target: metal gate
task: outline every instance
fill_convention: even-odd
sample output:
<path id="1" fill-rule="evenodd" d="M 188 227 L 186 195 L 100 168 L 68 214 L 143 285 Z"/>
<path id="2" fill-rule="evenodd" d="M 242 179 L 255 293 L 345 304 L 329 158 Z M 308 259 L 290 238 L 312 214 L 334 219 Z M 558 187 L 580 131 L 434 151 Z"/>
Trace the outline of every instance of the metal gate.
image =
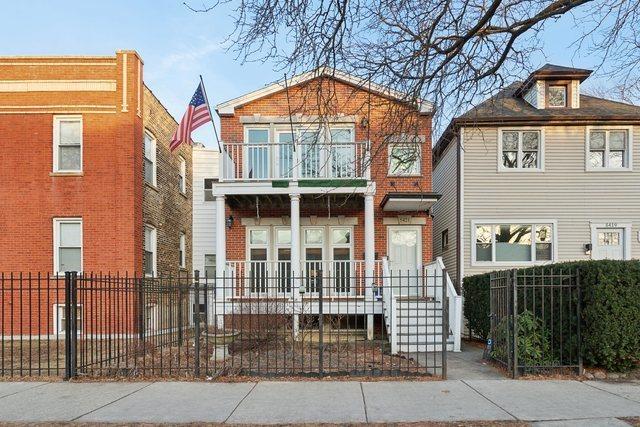
<path id="1" fill-rule="evenodd" d="M 491 320 L 490 351 L 492 359 L 501 364 L 516 378 L 519 374 L 546 372 L 553 370 L 575 370 L 582 373 L 581 328 L 581 303 L 580 274 L 579 270 L 565 270 L 550 268 L 534 268 L 523 270 L 509 270 L 490 273 L 490 316 Z"/>

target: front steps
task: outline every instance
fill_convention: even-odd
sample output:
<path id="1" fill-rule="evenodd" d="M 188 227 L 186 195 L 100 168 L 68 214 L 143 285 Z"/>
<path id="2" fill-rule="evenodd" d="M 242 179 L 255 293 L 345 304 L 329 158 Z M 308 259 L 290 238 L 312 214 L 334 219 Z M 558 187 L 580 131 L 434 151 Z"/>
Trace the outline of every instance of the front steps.
<path id="1" fill-rule="evenodd" d="M 395 351 L 399 353 L 411 353 L 434 352 L 443 351 L 443 310 L 441 302 L 426 298 L 408 297 L 397 297 L 395 301 L 395 331 L 391 330 L 393 323 L 390 318 L 391 314 L 386 308 L 384 313 L 387 332 L 390 337 L 395 333 L 397 347 Z M 447 339 L 447 350 L 453 350 L 453 342 Z M 449 330 L 446 337 L 450 336 Z"/>

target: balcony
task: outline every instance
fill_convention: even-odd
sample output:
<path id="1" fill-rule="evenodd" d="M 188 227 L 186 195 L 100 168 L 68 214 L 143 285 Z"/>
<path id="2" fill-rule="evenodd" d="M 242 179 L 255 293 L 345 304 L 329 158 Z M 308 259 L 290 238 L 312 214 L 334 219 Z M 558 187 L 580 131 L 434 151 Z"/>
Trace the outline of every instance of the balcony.
<path id="1" fill-rule="evenodd" d="M 370 176 L 370 157 L 369 142 L 333 142 L 329 144 L 307 143 L 298 143 L 294 145 L 289 143 L 223 143 L 223 149 L 220 165 L 220 182 L 261 182 L 268 181 L 345 180 L 368 180 Z"/>

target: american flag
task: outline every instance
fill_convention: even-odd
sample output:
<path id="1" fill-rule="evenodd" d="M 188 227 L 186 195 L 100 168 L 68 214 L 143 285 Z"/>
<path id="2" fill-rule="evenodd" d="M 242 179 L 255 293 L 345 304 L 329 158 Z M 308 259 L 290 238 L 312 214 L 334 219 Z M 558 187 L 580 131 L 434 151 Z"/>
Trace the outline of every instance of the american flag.
<path id="1" fill-rule="evenodd" d="M 203 83 L 201 82 L 198 86 L 179 125 L 170 142 L 170 150 L 173 151 L 183 143 L 190 141 L 190 136 L 192 131 L 212 120 L 209 107 L 205 95 Z"/>

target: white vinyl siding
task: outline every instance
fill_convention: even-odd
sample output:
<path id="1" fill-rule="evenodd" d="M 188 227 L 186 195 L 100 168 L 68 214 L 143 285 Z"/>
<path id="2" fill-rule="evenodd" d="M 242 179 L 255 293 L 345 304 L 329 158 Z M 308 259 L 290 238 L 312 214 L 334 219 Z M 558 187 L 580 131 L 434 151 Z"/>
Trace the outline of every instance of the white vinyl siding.
<path id="1" fill-rule="evenodd" d="M 558 261 L 590 259 L 590 255 L 586 254 L 584 245 L 591 242 L 591 223 L 632 223 L 631 258 L 640 258 L 640 243 L 637 236 L 640 231 L 640 198 L 638 194 L 640 186 L 640 173 L 636 170 L 624 172 L 604 170 L 598 173 L 585 172 L 587 126 L 545 126 L 545 172 L 536 174 L 501 174 L 496 171 L 495 160 L 498 154 L 498 129 L 488 127 L 478 128 L 464 128 L 464 177 L 463 181 L 464 207 L 463 228 L 464 276 L 495 270 L 493 266 L 471 265 L 471 251 L 472 221 L 498 220 L 503 221 L 525 217 L 532 220 L 551 219 L 557 220 L 556 237 L 556 256 Z M 637 142 L 640 135 L 637 127 L 633 127 L 633 162 L 640 162 L 640 157 Z M 437 237 L 441 230 L 434 230 Z"/>
<path id="2" fill-rule="evenodd" d="M 436 165 L 433 171 L 433 191 L 443 196 L 433 205 L 432 212 L 434 217 L 433 226 L 433 249 L 435 257 L 442 257 L 446 268 L 454 283 L 457 281 L 457 239 L 458 235 L 457 230 L 457 202 L 458 198 L 457 189 L 457 146 L 458 142 L 455 138 L 449 145 Z M 443 250 L 442 245 L 442 232 L 447 229 L 449 242 L 448 249 Z"/>
<path id="3" fill-rule="evenodd" d="M 83 124 L 81 116 L 54 116 L 53 127 L 53 172 L 82 172 L 82 156 Z"/>
<path id="4" fill-rule="evenodd" d="M 210 272 L 215 272 L 215 266 L 211 268 L 204 258 L 209 255 L 215 257 L 216 247 L 216 206 L 212 191 L 208 193 L 210 197 L 205 197 L 205 179 L 218 180 L 218 150 L 195 146 L 193 146 L 193 158 L 192 175 L 193 189 L 192 193 L 193 201 L 192 261 L 194 270 L 199 270 L 202 278 L 206 269 Z"/>

